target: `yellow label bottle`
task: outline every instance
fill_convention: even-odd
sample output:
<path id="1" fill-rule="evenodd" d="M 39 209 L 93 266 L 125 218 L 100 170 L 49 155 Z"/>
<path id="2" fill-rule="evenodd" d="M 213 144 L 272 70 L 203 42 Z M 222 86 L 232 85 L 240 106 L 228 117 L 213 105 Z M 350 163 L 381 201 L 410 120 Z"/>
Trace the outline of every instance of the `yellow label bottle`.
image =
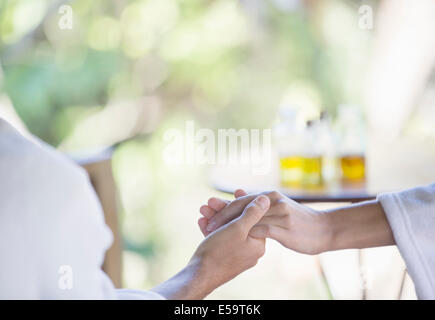
<path id="1" fill-rule="evenodd" d="M 340 163 L 342 175 L 342 179 L 345 180 L 355 181 L 357 180 L 361 181 L 365 179 L 365 159 L 364 155 L 358 154 L 344 155 L 340 157 Z"/>
<path id="2" fill-rule="evenodd" d="M 305 157 L 303 161 L 303 186 L 307 188 L 315 188 L 323 186 L 322 171 L 322 156 L 311 156 L 309 157 Z"/>
<path id="3" fill-rule="evenodd" d="M 304 158 L 300 156 L 281 156 L 280 159 L 280 167 L 281 185 L 285 187 L 289 187 L 298 188 L 302 187 L 303 178 L 304 170 L 303 172 L 304 166 Z"/>

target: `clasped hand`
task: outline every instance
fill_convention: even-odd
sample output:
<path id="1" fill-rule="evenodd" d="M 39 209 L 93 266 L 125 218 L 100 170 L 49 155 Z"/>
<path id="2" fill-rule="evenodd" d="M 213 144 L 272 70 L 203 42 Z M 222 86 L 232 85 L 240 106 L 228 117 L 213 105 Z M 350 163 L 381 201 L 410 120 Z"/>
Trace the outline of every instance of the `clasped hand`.
<path id="1" fill-rule="evenodd" d="M 375 200 L 326 211 L 317 211 L 297 203 L 276 191 L 248 195 L 242 190 L 236 190 L 233 202 L 212 197 L 200 209 L 202 216 L 197 223 L 205 237 L 184 270 L 153 290 L 168 298 L 198 299 L 204 297 L 216 288 L 246 270 L 254 266 L 265 253 L 265 238 L 272 238 L 287 248 L 304 254 L 317 254 L 327 251 L 354 248 L 366 248 L 396 244 L 384 211 L 379 201 Z"/>
<path id="2" fill-rule="evenodd" d="M 327 221 L 328 215 L 323 212 L 314 210 L 308 207 L 301 205 L 276 191 L 261 193 L 270 199 L 270 208 L 265 214 L 252 228 L 249 232 L 249 236 L 260 239 L 269 238 L 276 240 L 285 247 L 301 253 L 310 254 L 317 254 L 326 250 L 328 244 L 331 240 L 332 234 L 329 230 Z M 238 217 L 243 211 L 247 204 L 261 194 L 248 195 L 242 190 L 237 190 L 234 195 L 237 199 L 230 201 L 214 198 L 210 198 L 207 205 L 203 205 L 200 209 L 202 216 L 198 222 L 201 232 L 206 236 Z"/>

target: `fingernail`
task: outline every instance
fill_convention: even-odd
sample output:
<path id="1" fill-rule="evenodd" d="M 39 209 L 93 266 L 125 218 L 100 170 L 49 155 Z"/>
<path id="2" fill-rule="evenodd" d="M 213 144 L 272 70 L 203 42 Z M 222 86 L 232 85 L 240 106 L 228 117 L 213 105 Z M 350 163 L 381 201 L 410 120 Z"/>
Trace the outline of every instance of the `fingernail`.
<path id="1" fill-rule="evenodd" d="M 263 209 L 265 209 L 267 205 L 267 199 L 263 196 L 261 196 L 259 197 L 254 201 Z"/>
<path id="2" fill-rule="evenodd" d="M 213 231 L 214 228 L 216 224 L 216 222 L 212 221 L 207 225 L 206 230 L 209 232 Z"/>

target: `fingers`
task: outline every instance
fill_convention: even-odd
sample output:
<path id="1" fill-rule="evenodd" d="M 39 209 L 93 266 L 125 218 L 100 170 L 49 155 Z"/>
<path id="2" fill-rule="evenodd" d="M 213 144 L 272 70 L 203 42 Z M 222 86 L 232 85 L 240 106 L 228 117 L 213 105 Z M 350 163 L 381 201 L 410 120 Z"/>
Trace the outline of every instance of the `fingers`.
<path id="1" fill-rule="evenodd" d="M 225 208 L 226 205 L 230 203 L 230 202 L 231 201 L 213 197 L 208 200 L 208 205 L 205 205 L 200 208 L 200 213 L 204 215 L 205 217 L 209 219 L 222 209 Z M 237 189 L 234 193 L 235 198 L 239 198 L 247 195 L 246 191 L 245 191 L 241 189 Z"/>
<path id="2" fill-rule="evenodd" d="M 200 212 L 205 218 L 209 219 L 213 217 L 216 213 L 216 211 L 210 207 L 206 205 L 204 205 L 200 207 Z"/>
<path id="3" fill-rule="evenodd" d="M 273 239 L 284 245 L 285 238 L 287 233 L 287 230 L 282 228 L 278 226 L 267 224 L 258 224 L 253 227 L 249 232 L 249 236 L 250 236 L 254 238 L 268 238 Z"/>
<path id="4" fill-rule="evenodd" d="M 208 223 L 208 220 L 204 217 L 200 217 L 198 221 L 198 225 L 203 235 L 206 236 L 208 235 L 208 232 L 206 231 L 206 227 Z"/>
<path id="5" fill-rule="evenodd" d="M 216 228 L 212 228 L 209 232 L 207 229 L 207 225 L 209 221 L 212 217 L 216 215 L 216 213 L 224 209 L 230 202 L 230 201 L 218 198 L 213 197 L 208 200 L 208 204 L 200 207 L 200 213 L 207 219 L 201 219 L 198 221 L 201 231 L 205 236 L 215 229 L 216 229 L 222 225 L 216 225 Z M 246 191 L 241 189 L 237 189 L 234 193 L 235 198 L 239 198 L 247 195 Z"/>
<path id="6" fill-rule="evenodd" d="M 238 190 L 235 190 L 234 194 L 235 198 L 237 198 L 242 197 L 247 195 L 247 192 L 245 190 L 241 189 L 236 189 Z"/>
<path id="7" fill-rule="evenodd" d="M 246 195 L 248 196 L 243 196 L 235 200 L 230 203 L 219 212 L 219 214 L 215 214 L 212 218 L 209 219 L 209 223 L 207 227 L 207 232 L 211 232 L 232 220 L 239 216 L 250 202 L 255 199 L 256 195 Z"/>
<path id="8" fill-rule="evenodd" d="M 269 214 L 273 208 L 271 204 L 269 211 L 267 213 L 261 220 L 257 225 L 270 225 L 280 227 L 286 229 L 288 229 L 288 224 L 290 220 L 290 218 L 286 215 L 278 216 L 280 215 L 275 215 L 269 216 Z"/>
<path id="9" fill-rule="evenodd" d="M 208 201 L 208 205 L 204 205 L 200 207 L 200 210 L 199 210 L 202 215 L 208 219 L 212 218 L 216 213 L 224 208 L 230 201 L 224 200 L 225 199 L 214 198 L 210 198 Z"/>
<path id="10" fill-rule="evenodd" d="M 261 220 L 261 219 L 270 207 L 270 199 L 263 195 L 257 197 L 244 208 L 242 215 L 238 219 L 236 223 L 241 224 L 245 230 L 248 235 L 250 229 Z"/>
<path id="11" fill-rule="evenodd" d="M 223 209 L 229 202 L 231 201 L 213 197 L 208 200 L 208 205 L 209 207 L 217 212 Z M 234 193 L 235 198 L 239 198 L 247 195 L 246 191 L 245 191 L 242 189 L 236 189 Z"/>
<path id="12" fill-rule="evenodd" d="M 208 200 L 208 206 L 212 209 L 216 211 L 219 211 L 223 209 L 230 201 L 218 198 L 213 197 Z"/>

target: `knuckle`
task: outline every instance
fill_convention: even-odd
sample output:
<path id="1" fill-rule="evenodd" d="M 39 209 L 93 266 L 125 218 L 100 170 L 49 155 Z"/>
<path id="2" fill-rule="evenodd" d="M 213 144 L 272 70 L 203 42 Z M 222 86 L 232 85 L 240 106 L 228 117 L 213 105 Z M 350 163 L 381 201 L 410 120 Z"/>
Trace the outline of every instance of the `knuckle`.
<path id="1" fill-rule="evenodd" d="M 255 218 L 259 218 L 261 217 L 261 213 L 259 209 L 256 205 L 250 205 L 247 209 L 247 214 L 254 217 Z"/>
<path id="2" fill-rule="evenodd" d="M 289 208 L 289 206 L 287 202 L 283 201 L 278 201 L 275 205 L 275 206 L 278 211 L 287 211 Z"/>
<path id="3" fill-rule="evenodd" d="M 282 194 L 278 191 L 274 190 L 272 191 L 268 194 L 271 198 L 275 200 L 279 198 L 281 195 Z"/>

